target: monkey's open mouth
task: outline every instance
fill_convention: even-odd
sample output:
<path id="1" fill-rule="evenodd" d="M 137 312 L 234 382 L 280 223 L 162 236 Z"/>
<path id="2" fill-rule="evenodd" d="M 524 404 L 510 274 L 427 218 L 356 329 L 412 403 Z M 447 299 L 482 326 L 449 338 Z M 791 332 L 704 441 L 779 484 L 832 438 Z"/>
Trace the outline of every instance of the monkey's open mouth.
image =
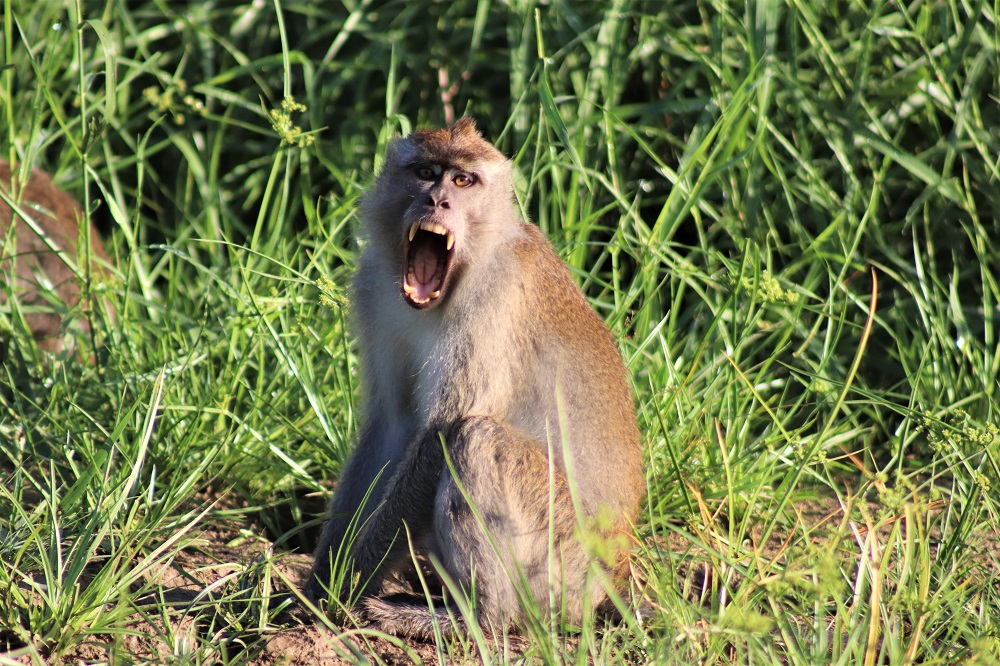
<path id="1" fill-rule="evenodd" d="M 455 239 L 453 234 L 442 225 L 428 220 L 414 222 L 409 229 L 408 236 L 404 245 L 404 261 L 402 287 L 404 296 L 411 306 L 420 309 L 428 307 L 436 302 L 443 291 L 451 264 Z"/>

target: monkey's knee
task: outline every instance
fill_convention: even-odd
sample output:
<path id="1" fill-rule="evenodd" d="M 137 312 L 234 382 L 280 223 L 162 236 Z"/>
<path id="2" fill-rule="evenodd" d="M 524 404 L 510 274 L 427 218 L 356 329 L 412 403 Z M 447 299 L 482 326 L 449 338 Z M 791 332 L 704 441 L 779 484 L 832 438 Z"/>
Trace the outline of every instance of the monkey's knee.
<path id="1" fill-rule="evenodd" d="M 435 506 L 435 542 L 437 554 L 452 578 L 464 586 L 474 583 L 480 618 L 491 625 L 517 619 L 521 614 L 517 581 L 528 581 L 529 592 L 541 602 L 548 598 L 548 564 L 549 468 L 546 453 L 540 444 L 515 427 L 488 417 L 468 417 L 457 424 L 451 435 L 448 449 L 452 464 L 443 471 Z M 559 485 L 556 498 L 557 520 L 563 515 L 563 494 Z M 560 522 L 556 530 L 561 533 L 564 527 Z"/>
<path id="2" fill-rule="evenodd" d="M 448 448 L 450 463 L 443 469 L 435 502 L 434 530 L 437 543 L 443 545 L 442 552 L 446 559 L 455 562 L 472 559 L 481 560 L 488 541 L 487 534 L 503 536 L 507 530 L 502 523 L 509 514 L 501 476 L 504 465 L 502 451 L 504 444 L 509 439 L 502 425 L 487 417 L 469 417 L 461 421 L 451 433 Z M 457 563 L 455 567 L 460 579 L 469 574 L 466 564 Z"/>
<path id="3" fill-rule="evenodd" d="M 486 449 L 493 449 L 497 443 L 510 437 L 510 427 L 488 416 L 472 416 L 461 419 L 456 425 L 452 434 L 451 448 L 456 454 L 467 455 L 481 453 Z"/>
<path id="4" fill-rule="evenodd" d="M 509 445 L 511 438 L 507 428 L 499 422 L 489 417 L 476 416 L 464 418 L 454 426 L 448 439 L 448 457 L 442 478 L 457 477 L 460 486 L 466 488 L 467 492 L 479 494 L 479 489 L 487 490 L 491 486 L 495 487 L 499 480 L 498 473 L 504 465 L 503 452 L 504 447 Z"/>

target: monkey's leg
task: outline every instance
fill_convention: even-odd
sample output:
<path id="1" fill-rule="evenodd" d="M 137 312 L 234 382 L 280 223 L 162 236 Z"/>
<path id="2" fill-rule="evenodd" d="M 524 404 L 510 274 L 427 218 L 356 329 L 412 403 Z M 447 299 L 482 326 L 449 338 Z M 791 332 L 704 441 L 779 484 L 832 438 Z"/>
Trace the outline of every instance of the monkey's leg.
<path id="1" fill-rule="evenodd" d="M 525 602 L 547 610 L 551 603 L 570 622 L 578 621 L 583 611 L 583 598 L 588 592 L 587 560 L 579 543 L 573 537 L 579 530 L 566 477 L 560 469 L 550 469 L 545 443 L 534 440 L 515 428 L 486 417 L 467 418 L 457 429 L 449 448 L 456 478 L 446 470 L 442 477 L 435 509 L 435 535 L 437 552 L 448 573 L 469 590 L 473 587 L 481 624 L 500 630 L 523 617 L 522 606 Z"/>
<path id="2" fill-rule="evenodd" d="M 593 608 L 607 595 L 601 586 L 588 579 L 588 562 L 582 547 L 575 539 L 579 532 L 566 477 L 560 469 L 550 469 L 545 446 L 517 429 L 487 417 L 467 417 L 451 432 L 447 448 L 455 474 L 445 465 L 434 502 L 432 548 L 448 575 L 474 598 L 478 623 L 489 631 L 499 632 L 524 618 L 522 604 L 534 605 L 545 613 L 552 606 L 569 623 L 578 623 L 587 600 Z M 443 636 L 463 631 L 466 625 L 456 609 L 439 608 L 432 614 L 424 604 L 399 603 L 371 596 L 363 604 L 366 614 L 381 631 L 428 640 L 434 639 L 435 622 Z"/>

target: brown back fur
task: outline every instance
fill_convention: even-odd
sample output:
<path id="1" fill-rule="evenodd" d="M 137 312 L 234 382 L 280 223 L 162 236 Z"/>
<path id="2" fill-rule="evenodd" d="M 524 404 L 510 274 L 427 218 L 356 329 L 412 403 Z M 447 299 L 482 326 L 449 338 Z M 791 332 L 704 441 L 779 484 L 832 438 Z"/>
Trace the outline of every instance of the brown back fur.
<path id="1" fill-rule="evenodd" d="M 69 307 L 76 305 L 80 297 L 80 289 L 76 274 L 64 260 L 4 201 L 0 198 L 0 280 L 10 275 L 12 261 L 15 265 L 15 291 L 22 306 L 50 307 L 45 295 L 50 290 Z M 111 262 L 94 228 L 86 222 L 86 216 L 73 198 L 56 187 L 48 174 L 36 169 L 32 171 L 26 185 L 21 189 L 13 180 L 10 164 L 0 159 L 0 187 L 45 233 L 52 243 L 66 254 L 70 261 L 76 264 L 80 225 L 86 225 L 90 232 L 91 270 L 102 273 Z M 40 349 L 55 352 L 62 350 L 63 341 L 60 335 L 61 317 L 56 311 L 25 313 L 25 320 Z M 0 299 L 6 300 L 6 289 L 0 295 Z M 83 321 L 85 331 L 90 326 Z M 86 268 L 77 264 L 82 272 Z"/>

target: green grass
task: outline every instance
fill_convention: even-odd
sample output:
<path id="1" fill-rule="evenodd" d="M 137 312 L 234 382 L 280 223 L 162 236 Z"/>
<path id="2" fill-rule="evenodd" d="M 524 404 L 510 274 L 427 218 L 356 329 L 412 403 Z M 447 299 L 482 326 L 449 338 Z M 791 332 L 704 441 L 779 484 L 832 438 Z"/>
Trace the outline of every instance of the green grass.
<path id="1" fill-rule="evenodd" d="M 476 637 L 437 647 L 436 657 L 580 663 L 996 663 L 1000 658 L 1000 431 L 1000 132 L 1000 7 L 984 2 L 769 3 L 550 2 L 113 3 L 3 0 L 0 157 L 43 167 L 79 199 L 105 233 L 119 273 L 96 288 L 118 316 L 113 324 L 104 305 L 86 314 L 103 337 L 91 365 L 43 357 L 8 306 L 0 321 L 8 341 L 0 375 L 0 649 L 28 664 L 83 659 L 245 663 L 261 654 L 263 639 L 289 623 L 278 560 L 311 548 L 320 491 L 329 491 L 356 436 L 358 382 L 344 299 L 356 253 L 354 204 L 394 133 L 472 113 L 518 168 L 523 210 L 545 230 L 617 337 L 632 374 L 648 460 L 649 501 L 637 531 L 636 564 L 656 613 L 645 623 L 564 635 L 541 626 L 526 645 L 494 644 Z M 216 586 L 182 605 L 167 601 L 153 572 L 169 566 L 209 528 L 239 525 L 246 541 L 266 541 L 256 558 L 221 561 Z M 355 660 L 380 658 L 357 633 Z M 135 647 L 136 617 L 146 618 L 143 648 Z M 281 107 L 288 95 L 306 109 Z"/>

